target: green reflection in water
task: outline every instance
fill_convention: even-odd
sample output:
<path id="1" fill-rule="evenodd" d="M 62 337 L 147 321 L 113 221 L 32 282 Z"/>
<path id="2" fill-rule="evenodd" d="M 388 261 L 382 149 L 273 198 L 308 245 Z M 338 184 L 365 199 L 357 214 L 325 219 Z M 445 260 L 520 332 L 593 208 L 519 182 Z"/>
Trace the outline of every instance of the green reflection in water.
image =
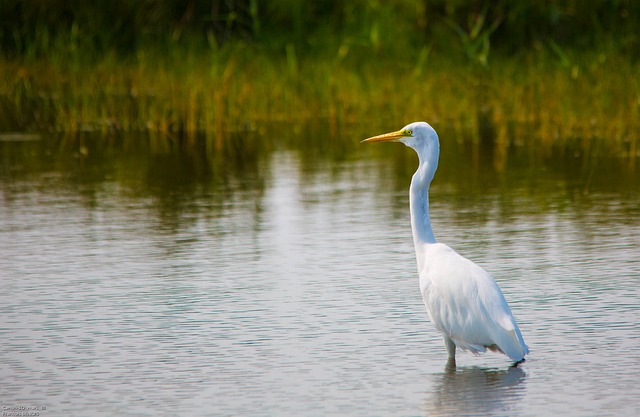
<path id="1" fill-rule="evenodd" d="M 254 216 L 259 216 L 264 192 L 270 181 L 274 153 L 282 151 L 293 152 L 300 160 L 298 176 L 302 187 L 318 172 L 341 173 L 356 161 L 372 160 L 381 165 L 370 173 L 370 182 L 380 181 L 381 194 L 388 193 L 397 212 L 406 209 L 406 191 L 417 162 L 415 155 L 399 144 L 364 146 L 359 143 L 361 139 L 399 126 L 358 126 L 332 134 L 329 125 L 297 125 L 293 127 L 285 124 L 266 126 L 262 129 L 234 133 L 224 139 L 224 146 L 215 147 L 216 141 L 203 137 L 188 142 L 162 136 L 126 134 L 104 137 L 93 134 L 81 134 L 74 136 L 44 136 L 39 140 L 0 140 L 0 183 L 5 204 L 11 204 L 12 196 L 31 187 L 47 192 L 63 189 L 78 196 L 90 209 L 103 193 L 116 193 L 127 199 L 150 199 L 160 218 L 172 224 L 186 213 L 207 210 L 221 212 L 234 205 L 240 205 Z M 618 194 L 628 201 L 638 196 L 639 175 L 634 160 L 619 158 L 617 152 L 602 141 L 566 140 L 563 146 L 544 147 L 532 138 L 487 139 L 475 140 L 466 132 L 434 126 L 441 132 L 441 159 L 432 190 L 432 201 L 450 203 L 461 216 L 471 216 L 477 221 L 488 215 L 487 205 L 498 198 L 503 217 L 516 209 L 523 195 L 533 211 L 544 211 L 551 207 L 573 206 L 572 202 L 585 200 L 579 206 L 588 210 L 589 194 Z"/>

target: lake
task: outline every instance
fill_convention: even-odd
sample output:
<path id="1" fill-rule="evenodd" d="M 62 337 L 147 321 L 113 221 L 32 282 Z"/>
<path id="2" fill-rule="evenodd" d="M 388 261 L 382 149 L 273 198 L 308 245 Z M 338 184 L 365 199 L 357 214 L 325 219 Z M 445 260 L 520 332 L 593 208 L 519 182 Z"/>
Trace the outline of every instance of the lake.
<path id="1" fill-rule="evenodd" d="M 640 413 L 640 392 L 637 369 L 640 364 L 640 172 L 637 159 L 622 158 L 601 140 L 566 140 L 563 147 L 541 145 L 533 138 L 511 138 L 509 147 L 491 140 L 476 142 L 434 123 L 441 137 L 441 160 L 431 191 L 431 214 L 435 236 L 492 273 L 502 288 L 532 353 L 515 369 L 504 355 L 458 353 L 457 367 L 448 367 L 445 346 L 428 318 L 420 296 L 408 213 L 408 186 L 418 158 L 401 144 L 359 145 L 361 139 L 403 126 L 360 126 L 336 132 L 326 125 L 289 129 L 277 126 L 232 134 L 222 142 L 129 135 L 110 136 L 0 135 L 0 375 L 0 402 L 6 414 L 32 410 L 42 416 L 446 416 L 635 415 Z"/>

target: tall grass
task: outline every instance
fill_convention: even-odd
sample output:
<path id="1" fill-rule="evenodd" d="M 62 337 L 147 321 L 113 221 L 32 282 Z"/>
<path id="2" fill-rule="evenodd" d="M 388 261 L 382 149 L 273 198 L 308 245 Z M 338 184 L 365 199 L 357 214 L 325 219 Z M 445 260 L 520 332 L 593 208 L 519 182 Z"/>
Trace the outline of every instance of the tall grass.
<path id="1" fill-rule="evenodd" d="M 630 156 L 637 156 L 640 131 L 640 109 L 639 66 L 614 50 L 569 52 L 543 47 L 515 56 L 494 55 L 482 64 L 424 47 L 418 53 L 399 60 L 344 42 L 320 55 L 305 54 L 293 43 L 276 53 L 245 42 L 235 42 L 221 47 L 213 44 L 208 49 L 171 46 L 167 48 L 139 48 L 135 56 L 123 59 L 113 52 L 94 60 L 82 60 L 82 51 L 67 50 L 63 56 L 52 55 L 45 59 L 4 58 L 0 66 L 0 100 L 5 111 L 3 129 L 78 131 L 148 131 L 191 139 L 206 133 L 220 141 L 223 132 L 242 130 L 272 122 L 301 123 L 313 120 L 327 121 L 335 132 L 354 124 L 401 125 L 418 119 L 450 124 L 479 140 L 504 141 L 534 136 L 544 143 L 551 144 L 574 138 L 587 141 L 595 137 L 608 139 Z"/>

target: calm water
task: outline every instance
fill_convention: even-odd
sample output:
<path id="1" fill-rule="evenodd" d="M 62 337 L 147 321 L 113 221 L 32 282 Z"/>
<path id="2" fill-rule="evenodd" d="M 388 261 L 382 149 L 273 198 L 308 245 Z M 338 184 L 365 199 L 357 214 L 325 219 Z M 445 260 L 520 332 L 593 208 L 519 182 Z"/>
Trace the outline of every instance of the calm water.
<path id="1" fill-rule="evenodd" d="M 45 406 L 41 416 L 447 416 L 634 415 L 640 412 L 638 369 L 640 365 L 640 176 L 633 164 L 600 151 L 598 147 L 542 150 L 523 143 L 504 152 L 455 141 L 453 133 L 441 132 L 443 153 L 431 194 L 432 216 L 436 237 L 489 270 L 501 285 L 532 352 L 521 368 L 511 368 L 506 356 L 460 354 L 457 369 L 446 368 L 446 349 L 427 318 L 419 292 L 409 223 L 407 188 L 417 159 L 401 145 L 358 145 L 358 140 L 384 130 L 361 129 L 338 140 L 319 127 L 283 136 L 271 132 L 236 135 L 224 150 L 178 145 L 170 140 L 129 137 L 105 140 L 6 136 L 0 142 L 0 376 L 0 402 L 4 406 Z"/>

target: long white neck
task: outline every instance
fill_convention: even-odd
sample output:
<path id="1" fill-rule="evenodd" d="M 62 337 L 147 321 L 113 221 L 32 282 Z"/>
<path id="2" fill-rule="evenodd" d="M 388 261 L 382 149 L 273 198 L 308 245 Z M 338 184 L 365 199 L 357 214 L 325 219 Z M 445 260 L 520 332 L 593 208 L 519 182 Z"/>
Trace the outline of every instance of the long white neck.
<path id="1" fill-rule="evenodd" d="M 410 206 L 412 230 L 416 255 L 418 262 L 418 269 L 422 270 L 424 265 L 420 264 L 424 261 L 423 255 L 425 246 L 436 243 L 431 224 L 429 210 L 429 187 L 437 169 L 439 153 L 439 148 L 436 142 L 434 147 L 415 149 L 418 154 L 420 161 L 419 166 L 412 178 L 410 189 Z"/>
<path id="2" fill-rule="evenodd" d="M 439 157 L 439 139 L 437 133 L 427 122 L 414 122 L 406 126 L 399 132 L 369 139 L 384 140 L 394 139 L 400 137 L 398 141 L 411 148 L 417 153 L 419 160 L 418 168 L 412 178 L 410 189 L 410 206 L 412 230 L 419 272 L 423 270 L 425 261 L 425 249 L 436 243 L 431 224 L 429 212 L 429 188 L 437 168 Z"/>
<path id="3" fill-rule="evenodd" d="M 426 243 L 428 244 L 436 242 L 432 229 L 429 212 L 429 189 L 430 183 L 433 177 L 433 170 L 425 169 L 427 166 L 421 163 L 419 168 L 413 176 L 410 188 L 410 203 L 411 221 L 414 243 L 417 249 L 422 244 Z"/>

